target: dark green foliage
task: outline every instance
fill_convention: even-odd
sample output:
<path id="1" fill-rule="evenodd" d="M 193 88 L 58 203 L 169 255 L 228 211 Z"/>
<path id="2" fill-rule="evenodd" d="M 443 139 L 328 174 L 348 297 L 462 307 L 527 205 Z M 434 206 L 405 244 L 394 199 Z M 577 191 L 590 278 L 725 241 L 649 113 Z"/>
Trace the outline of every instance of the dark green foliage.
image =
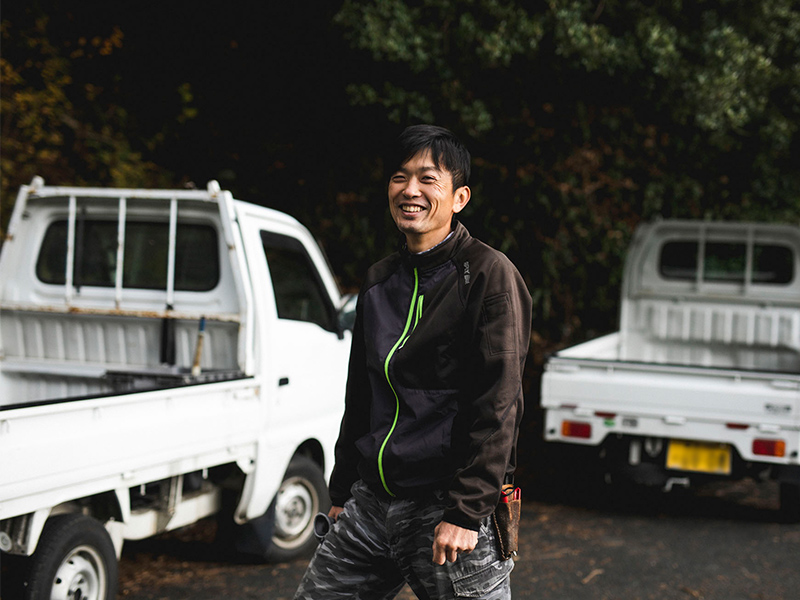
<path id="1" fill-rule="evenodd" d="M 798 128 L 800 117 L 800 12 L 790 0 L 755 3 L 723 1 L 653 3 L 562 0 L 531 2 L 500 0 L 347 1 L 335 19 L 353 45 L 386 67 L 350 84 L 354 104 L 381 107 L 388 119 L 401 125 L 430 120 L 452 128 L 465 138 L 475 155 L 474 198 L 464 218 L 472 231 L 509 253 L 525 274 L 534 295 L 538 330 L 549 343 L 563 343 L 615 327 L 621 265 L 632 230 L 640 220 L 664 217 L 799 221 Z"/>
<path id="2" fill-rule="evenodd" d="M 640 220 L 667 217 L 797 221 L 800 210 L 800 10 L 792 0 L 739 1 L 427 0 L 392 0 L 239 4 L 213 9 L 186 2 L 104 5 L 53 0 L 4 10 L 2 34 L 2 225 L 18 186 L 40 173 L 52 184 L 175 186 L 216 178 L 239 197 L 289 212 L 308 225 L 323 243 L 345 288 L 357 286 L 367 266 L 394 247 L 396 234 L 387 216 L 382 150 L 408 124 L 431 121 L 455 130 L 474 152 L 473 199 L 462 217 L 473 234 L 507 252 L 524 274 L 535 300 L 535 340 L 538 351 L 615 329 L 622 261 L 633 229 Z"/>

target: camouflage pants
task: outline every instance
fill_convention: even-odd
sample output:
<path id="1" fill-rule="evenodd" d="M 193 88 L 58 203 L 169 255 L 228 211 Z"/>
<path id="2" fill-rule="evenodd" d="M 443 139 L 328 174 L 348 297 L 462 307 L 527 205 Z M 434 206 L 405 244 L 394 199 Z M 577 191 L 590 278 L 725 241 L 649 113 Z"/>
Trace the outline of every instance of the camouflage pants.
<path id="1" fill-rule="evenodd" d="M 442 518 L 444 507 L 442 500 L 432 496 L 426 500 L 412 499 L 387 499 L 374 495 L 362 481 L 353 486 L 353 497 L 346 503 L 343 511 L 312 559 L 296 593 L 295 600 L 326 600 L 343 599 L 377 600 L 394 598 L 407 582 L 420 600 L 431 599 L 480 598 L 486 600 L 510 600 L 510 573 L 513 568 L 513 560 L 503 561 L 498 557 L 494 532 L 487 518 L 481 526 L 475 550 L 468 554 L 460 554 L 455 562 L 440 566 L 432 562 L 433 531 Z"/>

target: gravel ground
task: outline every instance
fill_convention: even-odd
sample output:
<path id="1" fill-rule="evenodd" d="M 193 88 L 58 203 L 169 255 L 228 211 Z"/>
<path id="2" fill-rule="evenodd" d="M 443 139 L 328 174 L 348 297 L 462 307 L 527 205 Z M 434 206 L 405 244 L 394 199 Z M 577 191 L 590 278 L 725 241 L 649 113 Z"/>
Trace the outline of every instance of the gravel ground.
<path id="1" fill-rule="evenodd" d="M 717 484 L 691 490 L 678 490 L 669 494 L 624 491 L 620 488 L 592 490 L 579 485 L 524 503 L 519 559 L 511 579 L 515 598 L 536 598 L 540 600 L 666 600 L 709 599 L 732 600 L 795 600 L 800 589 L 800 570 L 796 569 L 800 552 L 800 525 L 779 523 L 776 484 L 743 482 L 734 484 Z M 127 544 L 120 566 L 120 598 L 128 600 L 208 600 L 225 597 L 231 600 L 260 599 L 279 600 L 290 599 L 307 563 L 303 560 L 276 565 L 234 563 L 218 555 L 213 544 L 214 522 L 203 522 L 192 528 L 150 540 Z M 406 589 L 399 597 L 404 600 L 415 597 Z"/>

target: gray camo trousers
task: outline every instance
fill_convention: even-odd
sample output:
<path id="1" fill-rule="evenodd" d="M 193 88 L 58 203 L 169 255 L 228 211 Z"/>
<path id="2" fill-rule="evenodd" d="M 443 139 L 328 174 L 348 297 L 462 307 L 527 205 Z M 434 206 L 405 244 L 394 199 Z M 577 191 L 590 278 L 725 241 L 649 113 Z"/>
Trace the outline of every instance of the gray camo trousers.
<path id="1" fill-rule="evenodd" d="M 487 518 L 481 526 L 475 550 L 468 554 L 460 554 L 455 562 L 440 566 L 432 562 L 433 531 L 443 515 L 444 505 L 440 499 L 387 499 L 374 495 L 363 482 L 359 481 L 352 488 L 353 495 L 312 559 L 296 593 L 295 600 L 377 600 L 394 598 L 407 582 L 419 600 L 435 599 L 478 598 L 486 600 L 511 600 L 510 576 L 514 561 L 499 559 L 494 532 Z"/>

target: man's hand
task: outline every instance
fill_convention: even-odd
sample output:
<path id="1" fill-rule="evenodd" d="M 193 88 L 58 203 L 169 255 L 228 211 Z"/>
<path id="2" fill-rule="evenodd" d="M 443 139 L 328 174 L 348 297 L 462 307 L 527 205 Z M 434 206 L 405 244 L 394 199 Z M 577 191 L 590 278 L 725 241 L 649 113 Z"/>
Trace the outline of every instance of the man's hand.
<path id="1" fill-rule="evenodd" d="M 338 519 L 339 514 L 343 511 L 343 507 L 333 506 L 332 506 L 328 514 L 329 517 L 335 521 Z"/>
<path id="2" fill-rule="evenodd" d="M 437 526 L 434 533 L 433 552 L 433 562 L 437 564 L 442 565 L 446 562 L 455 562 L 459 553 L 469 553 L 476 547 L 478 538 L 477 532 L 457 526 L 447 522 L 442 521 Z"/>

